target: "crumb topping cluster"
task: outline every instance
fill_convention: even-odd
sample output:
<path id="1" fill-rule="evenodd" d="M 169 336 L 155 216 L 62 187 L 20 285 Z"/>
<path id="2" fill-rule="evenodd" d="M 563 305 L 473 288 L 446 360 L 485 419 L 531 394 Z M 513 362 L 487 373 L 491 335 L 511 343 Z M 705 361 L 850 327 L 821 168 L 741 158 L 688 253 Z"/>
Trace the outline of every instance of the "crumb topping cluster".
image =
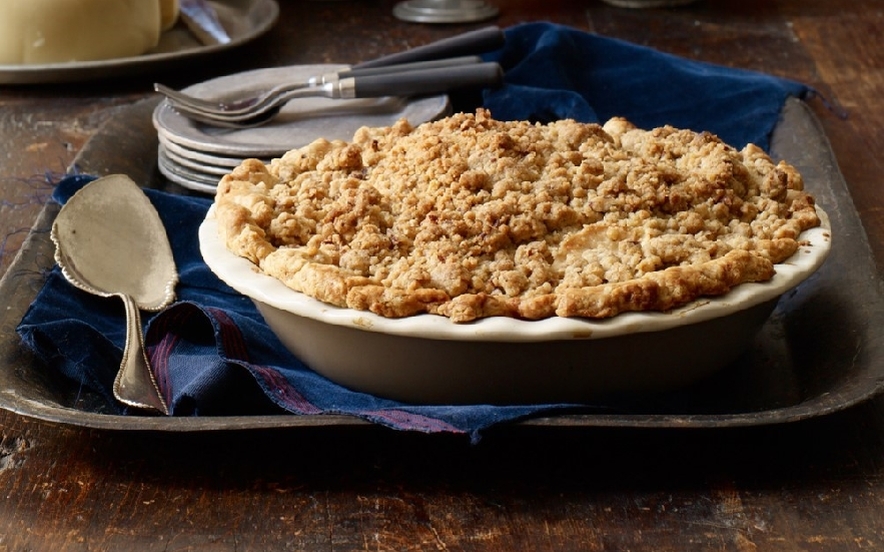
<path id="1" fill-rule="evenodd" d="M 432 312 L 462 323 L 496 314 L 535 320 L 553 316 L 603 318 L 626 311 L 667 310 L 701 297 L 723 294 L 739 283 L 771 279 L 775 264 L 796 253 L 800 232 L 819 224 L 812 197 L 803 191 L 802 177 L 788 163 L 776 163 L 754 144 L 737 151 L 713 135 L 668 127 L 642 131 L 619 117 L 600 125 L 565 120 L 546 124 L 497 121 L 481 108 L 474 114 L 458 114 L 413 128 L 405 119 L 390 127 L 359 129 L 351 142 L 318 140 L 267 164 L 248 159 L 219 182 L 214 211 L 227 247 L 296 290 L 337 306 L 369 311 L 391 318 Z"/>

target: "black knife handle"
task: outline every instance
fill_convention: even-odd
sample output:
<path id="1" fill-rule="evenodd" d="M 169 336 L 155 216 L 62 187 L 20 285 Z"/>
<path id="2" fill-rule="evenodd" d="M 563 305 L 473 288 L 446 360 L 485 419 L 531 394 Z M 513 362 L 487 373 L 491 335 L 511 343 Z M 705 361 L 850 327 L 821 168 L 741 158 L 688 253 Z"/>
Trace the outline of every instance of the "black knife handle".
<path id="1" fill-rule="evenodd" d="M 496 61 L 459 66 L 429 69 L 380 75 L 373 75 L 353 78 L 354 93 L 357 98 L 389 96 L 409 96 L 440 93 L 462 88 L 499 86 L 503 78 L 503 70 Z"/>
<path id="2" fill-rule="evenodd" d="M 361 67 L 357 67 L 341 71 L 337 73 L 338 78 L 360 77 L 374 75 L 388 74 L 425 69 L 429 69 L 445 67 L 453 67 L 467 65 L 477 64 L 482 62 L 482 58 L 478 56 L 461 56 L 459 57 L 449 58 L 425 61 L 419 61 L 400 64 L 389 66 L 380 66 L 367 68 Z"/>
<path id="3" fill-rule="evenodd" d="M 491 26 L 464 33 L 401 52 L 392 54 L 354 65 L 353 68 L 364 68 L 385 66 L 418 61 L 425 61 L 437 59 L 489 52 L 503 46 L 505 39 L 503 31 L 498 26 Z"/>

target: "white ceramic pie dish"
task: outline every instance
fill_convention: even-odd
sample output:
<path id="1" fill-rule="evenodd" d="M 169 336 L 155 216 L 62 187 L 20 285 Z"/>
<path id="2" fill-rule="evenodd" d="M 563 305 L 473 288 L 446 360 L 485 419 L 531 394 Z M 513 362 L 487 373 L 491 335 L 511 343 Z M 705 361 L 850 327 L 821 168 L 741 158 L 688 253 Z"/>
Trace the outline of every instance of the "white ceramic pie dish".
<path id="1" fill-rule="evenodd" d="M 212 208 L 199 229 L 200 250 L 207 265 L 223 282 L 252 299 L 267 322 L 286 347 L 318 373 L 348 388 L 402 401 L 429 404 L 505 404 L 584 403 L 619 397 L 670 391 L 696 382 L 731 364 L 743 352 L 776 305 L 778 298 L 813 274 L 824 261 L 832 245 L 828 217 L 818 208 L 823 225 L 801 234 L 806 244 L 787 261 L 776 266 L 776 274 L 770 282 L 742 284 L 722 297 L 700 299 L 671 312 L 627 313 L 602 321 L 558 317 L 533 322 L 496 316 L 466 324 L 456 324 L 444 317 L 429 314 L 389 320 L 369 312 L 333 307 L 290 289 L 276 279 L 261 273 L 253 263 L 230 252 L 219 238 Z"/>

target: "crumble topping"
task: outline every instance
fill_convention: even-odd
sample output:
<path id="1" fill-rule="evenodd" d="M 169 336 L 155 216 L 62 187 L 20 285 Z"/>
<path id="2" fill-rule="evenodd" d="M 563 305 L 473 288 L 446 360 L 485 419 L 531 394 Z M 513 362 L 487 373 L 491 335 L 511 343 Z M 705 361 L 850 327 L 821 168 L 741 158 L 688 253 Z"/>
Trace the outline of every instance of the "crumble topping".
<path id="1" fill-rule="evenodd" d="M 776 163 L 754 144 L 737 151 L 709 133 L 665 127 L 642 131 L 620 117 L 601 125 L 564 120 L 546 124 L 496 121 L 482 108 L 474 114 L 458 114 L 413 128 L 405 119 L 389 127 L 359 129 L 350 142 L 319 139 L 268 164 L 250 158 L 219 181 L 214 210 L 226 247 L 293 289 L 330 304 L 395 317 L 434 312 L 461 323 L 496 314 L 535 320 L 554 316 L 604 318 L 626 311 L 668 310 L 704 296 L 721 295 L 740 283 L 766 281 L 774 275 L 774 266 L 796 252 L 801 231 L 819 224 L 812 197 L 803 191 L 802 177 L 790 164 Z"/>

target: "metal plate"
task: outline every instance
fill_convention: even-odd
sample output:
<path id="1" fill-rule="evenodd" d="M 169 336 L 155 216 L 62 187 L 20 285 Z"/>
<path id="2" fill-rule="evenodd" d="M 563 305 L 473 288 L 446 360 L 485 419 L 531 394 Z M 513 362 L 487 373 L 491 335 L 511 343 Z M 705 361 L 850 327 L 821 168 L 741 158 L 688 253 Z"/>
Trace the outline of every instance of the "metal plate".
<path id="1" fill-rule="evenodd" d="M 152 117 L 157 134 L 166 142 L 170 142 L 190 151 L 230 157 L 249 158 L 279 157 L 288 150 L 309 144 L 320 136 L 330 140 L 350 140 L 359 128 L 365 126 L 377 127 L 391 125 L 403 117 L 415 125 L 447 115 L 451 109 L 448 96 L 444 94 L 417 98 L 395 97 L 340 99 L 308 97 L 289 102 L 281 109 L 280 114 L 267 123 L 254 128 L 234 129 L 213 127 L 192 121 L 174 110 L 168 102 L 160 102 Z M 327 64 L 315 64 L 264 68 L 219 77 L 187 87 L 182 91 L 200 98 L 223 98 L 268 89 L 281 84 L 296 82 L 341 69 L 343 65 Z"/>
<path id="2" fill-rule="evenodd" d="M 792 293 L 784 296 L 748 351 L 739 361 L 701 384 L 636 405 L 632 410 L 559 415 L 522 421 L 518 424 L 540 426 L 706 428 L 761 425 L 796 421 L 840 411 L 880 393 L 884 381 L 884 289 L 859 218 L 826 139 L 810 110 L 796 99 L 788 103 L 772 141 L 774 156 L 787 159 L 802 171 L 807 186 L 830 217 L 834 236 L 832 252 L 822 269 Z M 59 207 L 48 204 L 0 285 L 0 407 L 30 417 L 72 425 L 122 430 L 185 432 L 367 424 L 348 416 L 297 416 L 293 415 L 169 418 L 121 416 L 102 413 L 101 401 L 36 362 L 22 346 L 14 329 L 43 283 L 43 272 L 51 266 L 53 248 L 47 232 Z M 93 174 L 124 173 L 146 186 L 181 193 L 189 192 L 163 178 L 156 166 L 157 145 L 150 119 L 157 100 L 146 100 L 123 111 L 89 142 L 75 163 L 80 171 Z"/>
<path id="3" fill-rule="evenodd" d="M 160 102 L 154 112 L 152 120 L 159 140 L 158 161 L 160 172 L 170 180 L 192 191 L 214 194 L 219 178 L 229 172 L 210 159 L 234 160 L 233 168 L 246 158 L 269 159 L 280 156 L 291 149 L 309 144 L 318 138 L 350 140 L 358 129 L 364 126 L 388 126 L 403 118 L 415 125 L 447 115 L 452 108 L 447 94 L 415 98 L 391 97 L 352 99 L 304 98 L 287 103 L 272 121 L 254 128 L 234 129 L 210 127 L 181 116 L 167 101 Z M 202 98 L 220 98 L 267 89 L 282 84 L 298 81 L 340 69 L 342 65 L 318 64 L 257 69 L 216 78 L 190 86 L 184 92 Z"/>
<path id="4" fill-rule="evenodd" d="M 268 31 L 278 19 L 279 7 L 275 0 L 215 0 L 209 2 L 215 9 L 221 22 L 231 38 L 230 42 L 218 45 L 204 46 L 180 23 L 163 34 L 157 47 L 146 54 L 139 56 L 97 61 L 31 65 L 0 65 L 0 84 L 35 84 L 85 81 L 144 74 L 239 46 L 253 40 Z"/>

